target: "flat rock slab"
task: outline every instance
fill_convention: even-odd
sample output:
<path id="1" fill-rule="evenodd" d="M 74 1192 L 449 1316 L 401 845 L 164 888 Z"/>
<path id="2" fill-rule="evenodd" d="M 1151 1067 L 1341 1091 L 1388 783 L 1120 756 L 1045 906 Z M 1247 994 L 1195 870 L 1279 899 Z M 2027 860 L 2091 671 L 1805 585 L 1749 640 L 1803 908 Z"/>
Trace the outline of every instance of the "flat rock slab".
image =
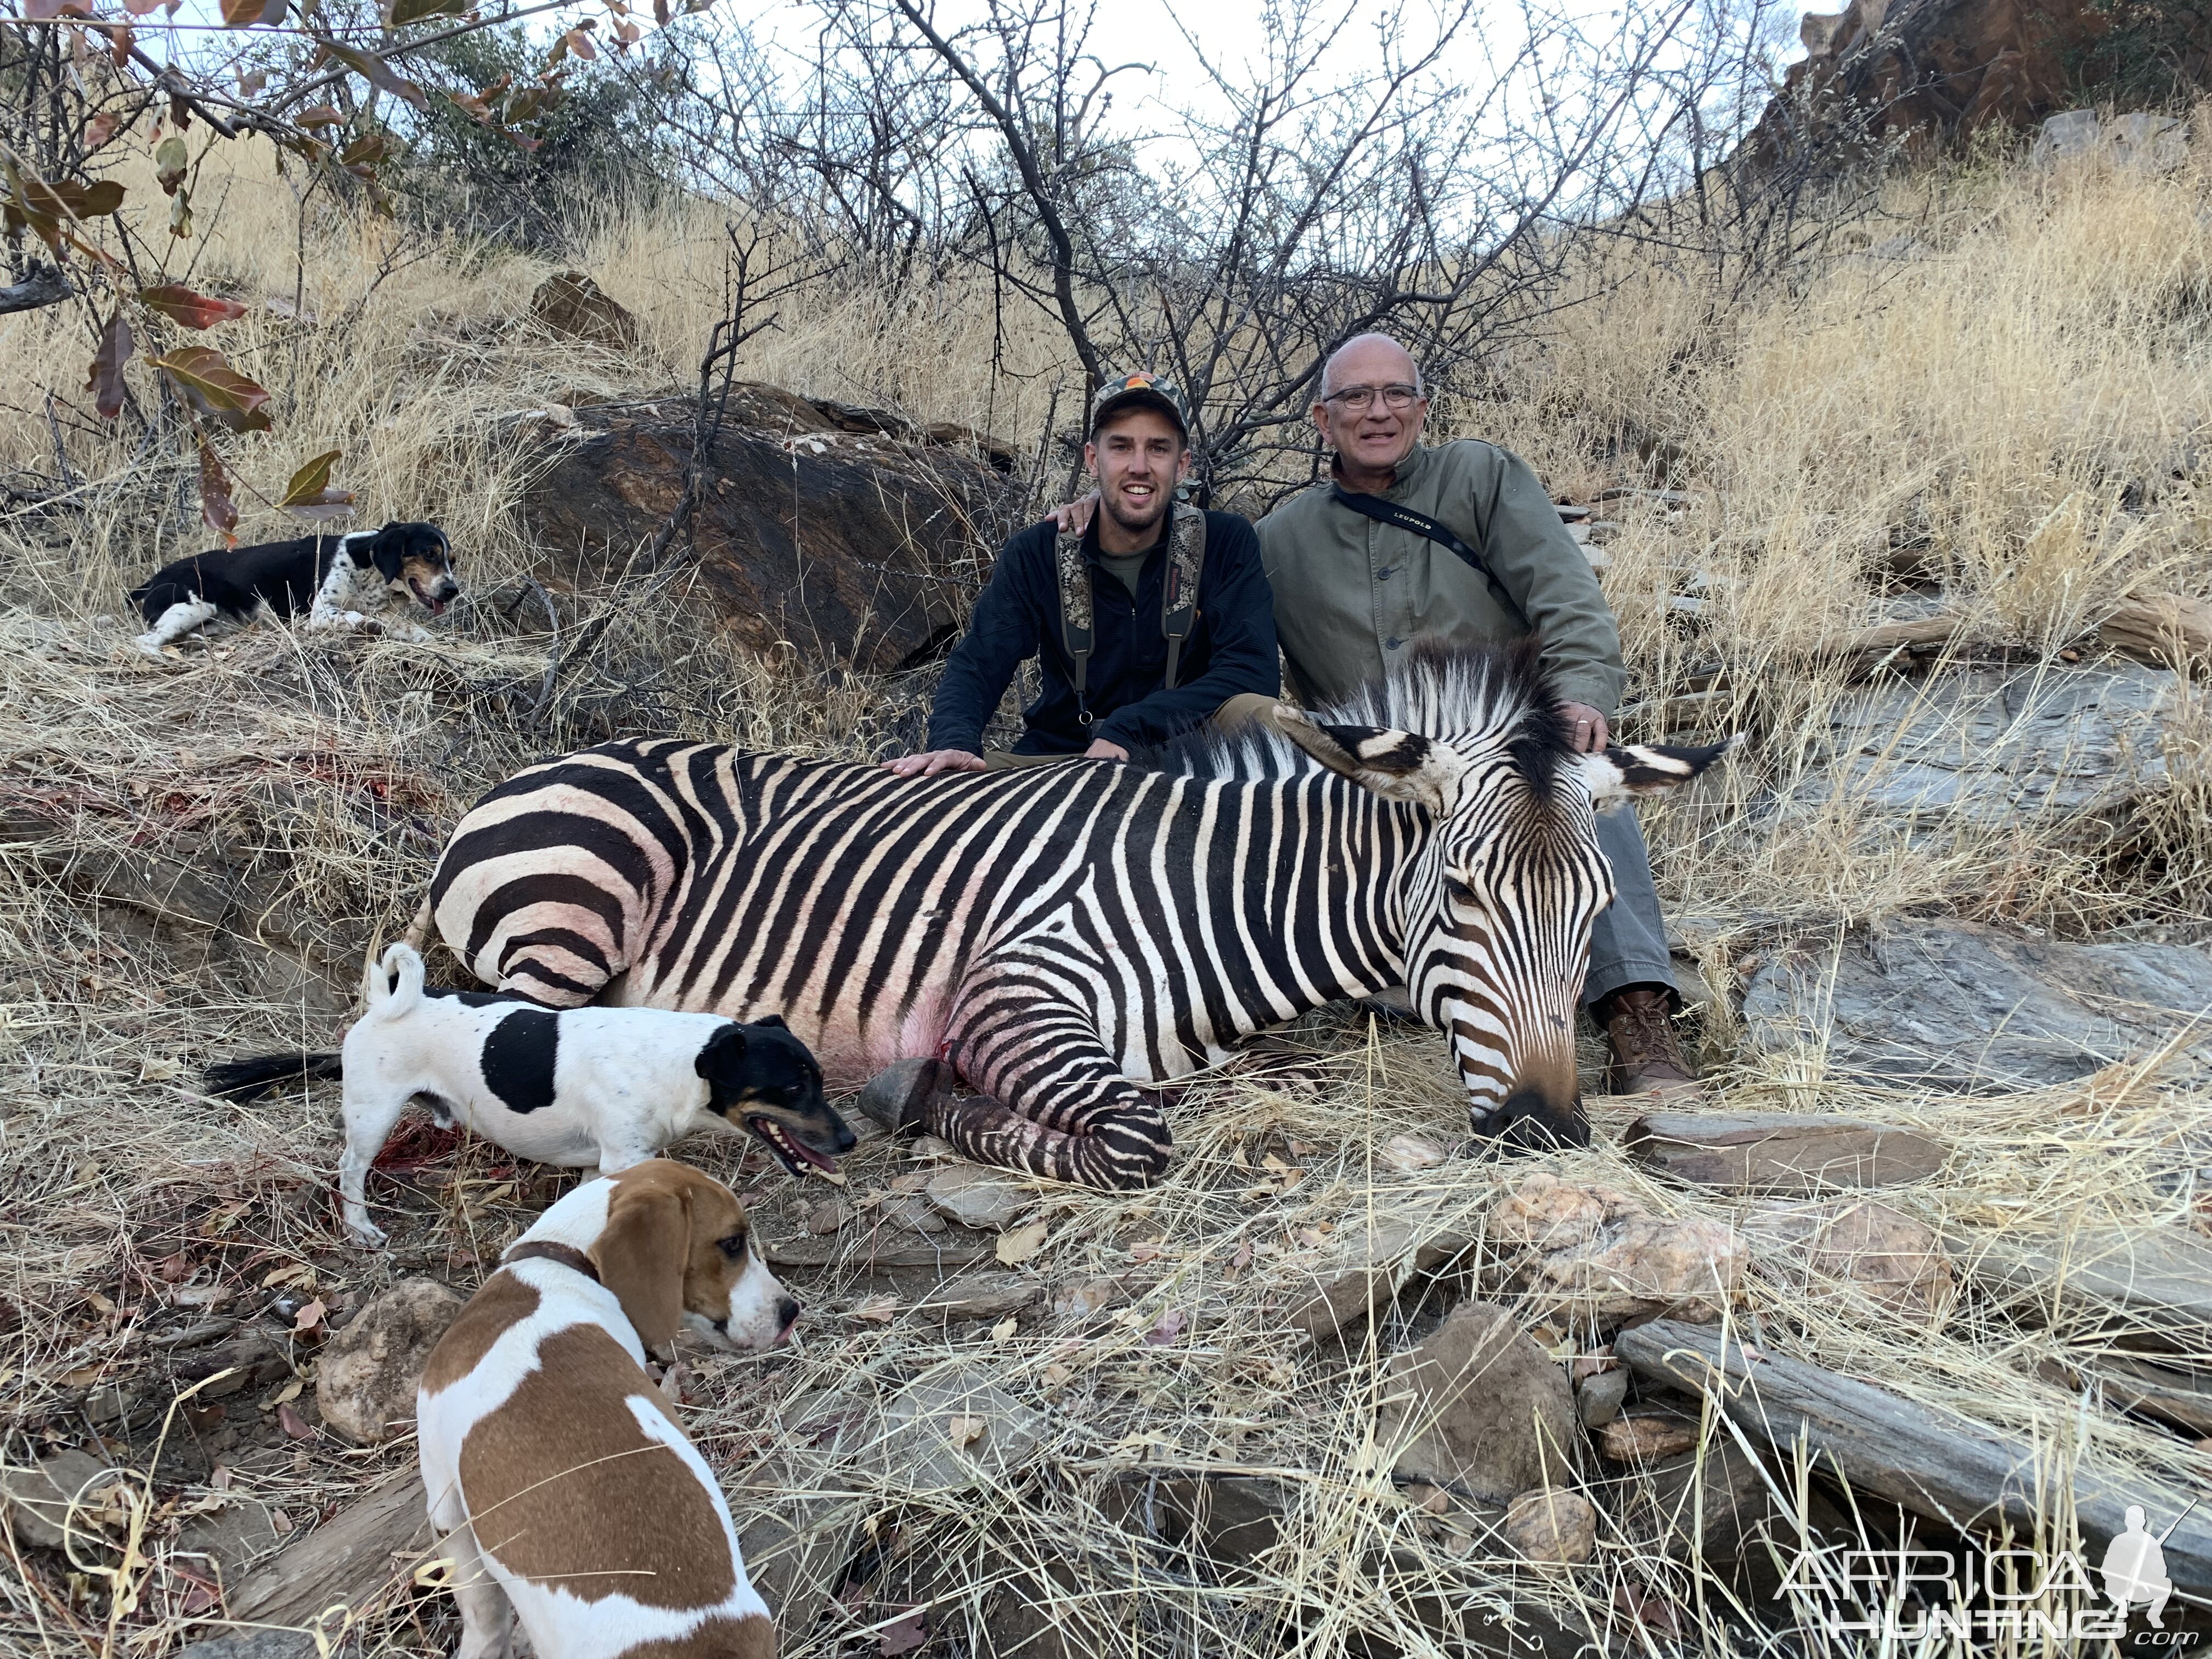
<path id="1" fill-rule="evenodd" d="M 995 1231 L 1002 1230 L 1016 1215 L 1036 1204 L 1037 1194 L 1012 1176 L 964 1164 L 932 1176 L 924 1191 L 930 1204 L 952 1220 L 973 1229 Z"/>
<path id="2" fill-rule="evenodd" d="M 994 1259 L 998 1235 L 946 1224 L 940 1231 L 924 1236 L 891 1220 L 865 1215 L 830 1235 L 763 1239 L 763 1252 L 769 1267 L 783 1269 L 838 1268 L 872 1273 L 925 1267 L 948 1273 Z"/>
<path id="3" fill-rule="evenodd" d="M 1646 1114 L 1630 1125 L 1625 1144 L 1638 1158 L 1687 1182 L 1740 1191 L 1778 1194 L 1808 1194 L 1832 1188 L 1879 1187 L 1924 1179 L 1940 1171 L 1950 1152 L 1946 1144 L 1911 1130 L 1827 1116 L 1775 1114 L 1698 1114 L 1662 1111 Z"/>
<path id="4" fill-rule="evenodd" d="M 1857 825 L 1878 829 L 1902 823 L 1916 832 L 1946 833 L 1966 828 L 2008 832 L 2032 824 L 2041 837 L 2060 824 L 2063 837 L 2085 845 L 2107 841 L 2131 802 L 2169 782 L 2161 739 L 2187 690 L 2182 679 L 2169 670 L 2130 663 L 2111 667 L 1972 671 L 1881 684 L 1839 700 L 1830 715 L 1830 766 L 1800 784 L 1786 803 L 1790 811 L 1841 810 Z"/>
<path id="5" fill-rule="evenodd" d="M 879 1432 L 863 1455 L 864 1465 L 880 1480 L 918 1492 L 957 1490 L 1003 1480 L 1042 1438 L 1048 1424 L 1042 1415 L 1019 1403 L 988 1378 L 981 1367 L 957 1367 L 912 1382 L 884 1404 Z"/>
<path id="6" fill-rule="evenodd" d="M 1890 1500 L 1942 1526 L 1991 1532 L 2008 1523 L 2018 1535 L 2033 1536 L 2053 1491 L 2068 1477 L 2033 1444 L 2008 1438 L 1971 1419 L 1921 1404 L 1814 1364 L 1725 1340 L 1721 1330 L 1662 1319 L 1620 1334 L 1615 1350 L 1643 1381 L 1704 1393 L 1742 1430 L 1790 1457 L 1802 1446 L 1819 1464 L 1836 1470 L 1854 1487 Z M 2140 1504 L 2154 1533 L 2165 1533 L 2164 1565 L 2176 1591 L 2198 1597 L 2212 1591 L 2212 1518 L 2186 1512 L 2180 1485 L 2164 1492 L 2084 1458 L 2071 1468 L 2071 1492 L 2075 1516 L 2094 1564 L 2126 1528 L 2125 1510 Z"/>
<path id="7" fill-rule="evenodd" d="M 1746 1046 L 1753 1053 L 1784 1052 L 1802 1045 L 1825 1045 L 1829 1073 L 1883 1087 L 1923 1087 L 1955 1093 L 1997 1093 L 2051 1086 L 2089 1075 L 2107 1064 L 2148 1054 L 2212 1011 L 2212 954 L 2180 945 L 2079 945 L 2028 939 L 1970 923 L 1945 923 L 1849 936 L 1783 951 L 1756 969 L 1747 988 L 1743 1013 Z"/>

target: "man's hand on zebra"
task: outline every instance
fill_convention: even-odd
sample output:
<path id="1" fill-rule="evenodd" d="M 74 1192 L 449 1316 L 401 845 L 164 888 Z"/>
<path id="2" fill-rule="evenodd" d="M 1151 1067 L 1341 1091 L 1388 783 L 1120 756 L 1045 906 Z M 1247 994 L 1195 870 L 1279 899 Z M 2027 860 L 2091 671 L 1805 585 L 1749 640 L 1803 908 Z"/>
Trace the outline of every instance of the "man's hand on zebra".
<path id="1" fill-rule="evenodd" d="M 974 771 L 985 769 L 986 763 L 981 756 L 964 750 L 947 749 L 927 751 L 899 757 L 883 763 L 883 768 L 902 777 L 926 776 L 950 771 Z"/>
<path id="2" fill-rule="evenodd" d="M 1125 763 L 1130 759 L 1129 751 L 1125 748 L 1103 738 L 1094 739 L 1084 751 L 1084 758 L 1102 758 Z"/>
<path id="3" fill-rule="evenodd" d="M 1558 705 L 1558 713 L 1570 729 L 1573 748 L 1577 752 L 1603 752 L 1609 745 L 1611 734 L 1605 717 L 1594 707 L 1568 701 Z"/>

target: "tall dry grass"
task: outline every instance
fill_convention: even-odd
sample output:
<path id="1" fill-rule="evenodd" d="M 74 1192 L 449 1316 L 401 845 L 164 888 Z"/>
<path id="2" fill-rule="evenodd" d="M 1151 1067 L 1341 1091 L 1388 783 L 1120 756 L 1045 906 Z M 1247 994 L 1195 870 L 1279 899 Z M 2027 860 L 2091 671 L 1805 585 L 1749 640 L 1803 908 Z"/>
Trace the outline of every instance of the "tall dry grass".
<path id="1" fill-rule="evenodd" d="M 335 1146 L 326 1097 L 238 1109 L 192 1086 L 211 1054 L 334 1037 L 358 953 L 412 909 L 443 830 L 475 794 L 528 758 L 588 735 L 568 693 L 539 725 L 525 720 L 551 642 L 495 605 L 533 565 L 514 505 L 538 459 L 525 409 L 682 392 L 722 294 L 723 214 L 697 203 L 622 210 L 577 228 L 578 260 L 645 325 L 638 354 L 591 353 L 534 331 L 525 313 L 544 262 L 322 210 L 301 217 L 284 184 L 246 161 L 180 258 L 195 282 L 258 302 L 219 341 L 276 392 L 278 432 L 228 447 L 242 480 L 269 499 L 301 459 L 335 446 L 367 519 L 432 517 L 450 528 L 475 596 L 430 647 L 258 630 L 159 666 L 130 652 L 123 591 L 161 559 L 203 544 L 182 459 L 70 413 L 89 347 L 82 318 L 56 312 L 0 319 L 0 471 L 53 473 L 56 426 L 75 482 L 64 499 L 0 515 L 0 1204 L 6 1464 L 106 1431 L 122 1462 L 147 1468 L 150 1442 L 85 1414 L 104 1385 L 138 1386 L 180 1270 L 251 1313 L 283 1290 L 349 1308 L 408 1270 L 472 1283 L 550 1187 L 477 1144 L 393 1196 L 416 1212 L 398 1258 L 365 1258 L 339 1243 L 325 1200 Z M 1948 607 L 1967 623 L 1960 656 L 2047 665 L 2131 586 L 2210 592 L 2199 446 L 2212 406 L 2208 149 L 2171 176 L 1991 159 L 1897 179 L 1853 252 L 1717 318 L 1699 267 L 1652 254 L 1496 374 L 1509 398 L 1438 407 L 1436 428 L 1519 448 L 1565 495 L 1664 482 L 1686 499 L 1607 505 L 1606 573 L 1635 675 L 1628 731 L 1747 729 L 1756 744 L 1698 798 L 1649 814 L 1663 885 L 1717 984 L 1735 975 L 1745 943 L 1929 911 L 2204 935 L 2209 772 L 2201 708 L 2171 727 L 2172 777 L 2128 844 L 2082 851 L 2054 823 L 1908 834 L 1872 822 L 1847 787 L 1807 811 L 1781 809 L 1829 769 L 1830 716 L 1857 693 L 1823 649 L 1887 614 Z M 808 1282 L 809 1333 L 796 1354 L 705 1365 L 700 1437 L 737 1491 L 826 1412 L 972 1366 L 1046 1424 L 1030 1474 L 969 1494 L 927 1493 L 855 1452 L 823 1476 L 855 1485 L 890 1583 L 927 1590 L 957 1627 L 1011 1583 L 1047 1573 L 1080 1647 L 1139 1654 L 1443 1650 L 1412 1591 L 1613 1627 L 1639 1596 L 1675 1609 L 1674 1632 L 1647 1623 L 1643 1651 L 1743 1652 L 1754 1641 L 1720 1573 L 1675 1542 L 1635 1475 L 1590 1467 L 1607 1513 L 1591 1568 L 1542 1576 L 1409 1510 L 1370 1435 L 1382 1357 L 1435 1316 L 1446 1286 L 1342 1353 L 1292 1338 L 1279 1316 L 1346 1237 L 1422 1208 L 1476 1235 L 1510 1170 L 1463 1162 L 1405 1176 L 1370 1155 L 1393 1133 L 1453 1139 L 1464 1109 L 1430 1039 L 1316 1019 L 1300 1035 L 1333 1057 L 1330 1090 L 1311 1101 L 1222 1079 L 1177 1103 L 1178 1162 L 1152 1194 L 1040 1193 L 1051 1233 L 1027 1271 L 1066 1287 L 1115 1279 L 1124 1299 L 1091 1322 L 1028 1310 L 1008 1335 L 945 1322 L 850 1271 Z M 1875 1092 L 1831 1079 L 1817 1051 L 1729 1061 L 1724 1008 L 1708 1028 L 1725 1109 L 1851 1110 L 1934 1130 L 1958 1149 L 1942 1176 L 1884 1200 L 1941 1231 L 2049 1237 L 2201 1228 L 2202 1075 L 1996 1100 Z M 2081 1317 L 2045 1325 L 1963 1291 L 1925 1328 L 1761 1261 L 1736 1316 L 1765 1340 L 2033 1442 L 2061 1474 L 2078 1457 L 2171 1485 L 2212 1476 L 2203 1454 L 2082 1394 L 2110 1334 Z M 1033 451 L 1067 364 L 1041 321 L 1017 316 L 1000 375 L 987 295 L 957 287 L 896 296 L 848 280 L 789 296 L 742 362 L 749 377 L 979 427 Z M 823 754 L 866 750 L 905 689 L 806 677 L 744 657 L 680 584 L 610 636 L 620 673 L 653 688 L 632 720 Z M 130 1650 L 155 1659 L 190 1632 L 179 1530 L 224 1457 L 234 1486 L 304 1527 L 410 1449 L 276 1440 L 252 1398 L 238 1402 L 253 1455 L 200 1443 L 155 1476 Z M 1149 1469 L 1257 1468 L 1296 1494 L 1279 1547 L 1232 1571 L 1158 1546 L 1124 1500 Z M 0 1562 L 0 1643 L 23 1653 L 104 1652 L 101 1583 Z M 1660 1213 L 1741 1223 L 1744 1200 L 1662 1184 L 1618 1153 L 1626 1106 L 1596 1100 L 1597 1146 L 1554 1167 L 1628 1190 Z M 684 1151 L 732 1178 L 786 1231 L 817 1198 L 714 1142 Z M 441 1651 L 452 1625 L 428 1599 L 369 1626 L 369 1651 Z M 787 1651 L 829 1653 L 885 1612 L 861 1600 Z M 927 1161 L 879 1145 L 854 1161 L 854 1194 Z M 1658 435 L 1680 459 L 1662 481 L 1635 459 L 1635 434 Z M 177 872 L 212 874 L 229 908 L 209 922 Z M 287 522 L 242 496 L 248 538 Z M 1681 714 L 1668 702 L 1693 682 L 1716 690 Z"/>

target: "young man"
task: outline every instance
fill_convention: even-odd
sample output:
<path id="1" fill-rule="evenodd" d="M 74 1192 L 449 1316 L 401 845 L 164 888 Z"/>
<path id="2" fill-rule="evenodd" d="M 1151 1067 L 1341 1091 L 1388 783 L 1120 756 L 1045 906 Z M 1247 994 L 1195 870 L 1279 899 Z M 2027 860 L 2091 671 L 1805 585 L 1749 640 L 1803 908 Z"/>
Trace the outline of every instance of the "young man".
<path id="1" fill-rule="evenodd" d="M 1003 547 L 966 635 L 950 657 L 934 702 L 925 750 L 885 763 L 904 777 L 1080 757 L 1123 761 L 1201 723 L 1233 696 L 1276 695 L 1280 679 L 1271 600 L 1253 527 L 1243 517 L 1177 506 L 1174 493 L 1189 469 L 1188 420 L 1180 393 L 1168 383 L 1140 373 L 1109 381 L 1094 401 L 1085 462 L 1097 482 L 1102 508 L 1080 535 L 1058 536 L 1050 520 L 1018 533 Z M 1021 661 L 1041 655 L 1042 693 L 1024 712 L 1025 732 L 1011 753 L 983 751 L 982 734 Z"/>
<path id="2" fill-rule="evenodd" d="M 1533 469 L 1509 450 L 1473 439 L 1428 448 L 1419 442 L 1429 405 L 1417 365 L 1398 342 L 1373 333 L 1348 341 L 1329 360 L 1310 416 L 1333 453 L 1333 478 L 1291 498 L 1257 526 L 1285 654 L 1295 687 L 1309 702 L 1329 703 L 1380 676 L 1417 638 L 1472 642 L 1539 635 L 1578 750 L 1603 749 L 1626 677 L 1615 622 L 1585 555 L 1569 535 Z M 1646 845 L 1632 810 L 1600 813 L 1597 836 L 1615 875 L 1617 897 L 1595 921 L 1584 1002 L 1607 1031 L 1613 1054 L 1613 1090 L 1620 1094 L 1690 1094 L 1698 1085 L 1668 1020 L 1678 1001 Z M 1454 551 L 1419 531 L 1372 514 L 1376 507 L 1407 508 L 1454 535 L 1484 560 L 1496 585 Z"/>

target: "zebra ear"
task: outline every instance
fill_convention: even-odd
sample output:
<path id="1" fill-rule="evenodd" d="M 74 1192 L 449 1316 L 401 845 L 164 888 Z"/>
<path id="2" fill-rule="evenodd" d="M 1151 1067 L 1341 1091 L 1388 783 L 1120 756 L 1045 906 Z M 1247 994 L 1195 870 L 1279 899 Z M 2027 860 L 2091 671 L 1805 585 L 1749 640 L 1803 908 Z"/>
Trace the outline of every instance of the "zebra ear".
<path id="1" fill-rule="evenodd" d="M 1693 748 L 1651 745 L 1614 745 L 1601 753 L 1583 753 L 1574 757 L 1595 805 L 1626 797 L 1662 793 L 1699 775 L 1742 740 L 1740 733 L 1714 745 Z"/>
<path id="2" fill-rule="evenodd" d="M 1423 735 L 1400 730 L 1357 726 L 1321 725 L 1303 712 L 1278 702 L 1273 711 L 1277 727 L 1285 738 L 1324 767 L 1385 798 L 1442 810 L 1447 785 L 1457 769 L 1457 757 Z"/>

